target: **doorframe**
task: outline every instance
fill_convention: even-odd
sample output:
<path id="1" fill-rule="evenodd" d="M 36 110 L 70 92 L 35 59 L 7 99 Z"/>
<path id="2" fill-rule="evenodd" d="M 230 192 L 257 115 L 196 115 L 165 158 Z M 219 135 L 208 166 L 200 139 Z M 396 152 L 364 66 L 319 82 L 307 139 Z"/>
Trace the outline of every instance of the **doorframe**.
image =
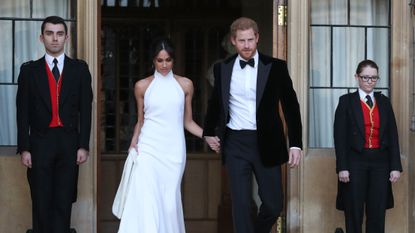
<path id="1" fill-rule="evenodd" d="M 88 65 L 92 78 L 92 87 L 94 96 L 92 104 L 92 116 L 89 158 L 87 162 L 80 166 L 78 186 L 78 201 L 73 205 L 72 222 L 76 227 L 79 232 L 90 232 L 94 233 L 99 232 L 97 229 L 97 214 L 98 192 L 97 179 L 99 175 L 98 167 L 100 159 L 96 157 L 100 154 L 98 150 L 99 146 L 99 129 L 98 131 L 99 122 L 98 113 L 100 109 L 98 104 L 100 87 L 99 83 L 100 79 L 100 11 L 101 0 L 90 0 L 86 1 L 77 1 L 77 58 L 83 59 Z"/>
<path id="2" fill-rule="evenodd" d="M 273 57 L 283 60 L 287 61 L 287 42 L 288 30 L 287 19 L 288 7 L 287 0 L 273 0 L 273 14 L 272 33 L 273 37 L 272 52 Z M 282 184 L 284 200 L 283 201 L 283 208 L 281 216 L 279 216 L 276 223 L 273 227 L 272 232 L 278 233 L 287 232 L 287 223 L 288 215 L 287 211 L 288 197 L 287 186 L 288 182 L 287 177 L 287 168 L 286 164 L 281 166 Z M 281 115 L 284 127 L 284 133 L 287 141 L 287 130 L 285 121 L 282 110 L 279 105 L 280 117 Z"/>
<path id="3" fill-rule="evenodd" d="M 287 170 L 287 217 L 286 222 L 287 228 L 287 232 L 294 233 L 304 232 L 302 223 L 303 209 L 302 201 L 304 198 L 303 192 L 304 182 L 304 160 L 307 153 L 308 137 L 307 107 L 308 79 L 308 60 L 309 54 L 308 50 L 309 32 L 309 7 L 310 1 L 287 1 L 288 8 L 287 23 L 288 36 L 287 49 L 287 62 L 289 70 L 293 83 L 294 88 L 296 91 L 298 100 L 300 104 L 301 117 L 303 128 L 303 155 L 298 168 Z"/>

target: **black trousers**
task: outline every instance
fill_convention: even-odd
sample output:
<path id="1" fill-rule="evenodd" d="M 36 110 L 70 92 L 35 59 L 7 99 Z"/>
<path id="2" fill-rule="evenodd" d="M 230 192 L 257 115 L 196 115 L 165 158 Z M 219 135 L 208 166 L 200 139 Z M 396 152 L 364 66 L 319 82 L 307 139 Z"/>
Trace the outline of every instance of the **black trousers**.
<path id="1" fill-rule="evenodd" d="M 269 233 L 272 227 L 283 208 L 283 197 L 281 181 L 281 171 L 280 166 L 268 167 L 264 167 L 260 159 L 257 142 L 257 132 L 250 130 L 233 130 L 227 129 L 225 144 L 223 150 L 225 157 L 225 166 L 228 174 L 231 194 L 234 229 L 235 233 Z M 255 223 L 253 223 L 251 214 L 252 206 L 252 174 L 254 174 L 258 185 L 258 193 L 262 202 Z"/>
<path id="2" fill-rule="evenodd" d="M 348 233 L 362 233 L 362 226 L 364 214 L 364 210 L 366 210 L 366 233 L 384 233 L 385 223 L 385 216 L 387 204 L 389 175 L 390 172 L 387 154 L 376 149 L 370 150 L 364 150 L 362 153 L 352 157 L 350 161 L 350 181 L 345 187 L 345 209 L 346 231 Z"/>
<path id="3" fill-rule="evenodd" d="M 43 133 L 32 132 L 31 137 L 31 146 L 32 168 L 29 168 L 27 174 L 31 192 L 32 204 L 33 228 L 34 233 L 70 233 L 70 223 L 72 203 L 76 197 L 78 169 L 76 162 L 77 156 L 77 133 L 73 131 L 69 132 L 62 128 L 51 128 Z"/>

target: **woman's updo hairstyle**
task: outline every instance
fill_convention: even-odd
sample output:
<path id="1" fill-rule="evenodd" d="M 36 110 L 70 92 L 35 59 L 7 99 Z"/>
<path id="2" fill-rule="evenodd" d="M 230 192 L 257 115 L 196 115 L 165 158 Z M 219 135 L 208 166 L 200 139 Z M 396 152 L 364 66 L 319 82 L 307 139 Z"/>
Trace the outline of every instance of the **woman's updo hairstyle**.
<path id="1" fill-rule="evenodd" d="M 150 49 L 150 54 L 153 60 L 156 58 L 160 51 L 165 50 L 174 61 L 175 57 L 175 52 L 174 47 L 171 42 L 168 38 L 159 38 L 155 40 L 154 41 Z"/>

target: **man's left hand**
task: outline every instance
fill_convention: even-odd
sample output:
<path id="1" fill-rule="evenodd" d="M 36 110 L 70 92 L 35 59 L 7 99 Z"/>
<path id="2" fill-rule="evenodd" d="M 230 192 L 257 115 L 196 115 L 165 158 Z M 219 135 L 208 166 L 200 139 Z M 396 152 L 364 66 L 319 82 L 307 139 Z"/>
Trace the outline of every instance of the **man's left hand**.
<path id="1" fill-rule="evenodd" d="M 301 158 L 301 149 L 294 148 L 290 148 L 289 153 L 289 157 L 288 164 L 290 168 L 293 168 L 299 165 Z"/>
<path id="2" fill-rule="evenodd" d="M 78 148 L 77 155 L 77 164 L 79 165 L 87 161 L 88 157 L 88 151 L 82 148 L 80 148 L 79 150 Z"/>

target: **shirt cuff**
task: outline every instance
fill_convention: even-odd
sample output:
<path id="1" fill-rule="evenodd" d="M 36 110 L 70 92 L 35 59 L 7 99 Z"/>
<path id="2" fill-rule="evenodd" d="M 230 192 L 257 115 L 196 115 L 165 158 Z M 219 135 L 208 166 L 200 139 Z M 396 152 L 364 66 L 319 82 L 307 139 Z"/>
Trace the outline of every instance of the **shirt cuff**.
<path id="1" fill-rule="evenodd" d="M 301 148 L 297 147 L 290 147 L 290 151 L 292 149 L 300 150 L 301 152 Z"/>

